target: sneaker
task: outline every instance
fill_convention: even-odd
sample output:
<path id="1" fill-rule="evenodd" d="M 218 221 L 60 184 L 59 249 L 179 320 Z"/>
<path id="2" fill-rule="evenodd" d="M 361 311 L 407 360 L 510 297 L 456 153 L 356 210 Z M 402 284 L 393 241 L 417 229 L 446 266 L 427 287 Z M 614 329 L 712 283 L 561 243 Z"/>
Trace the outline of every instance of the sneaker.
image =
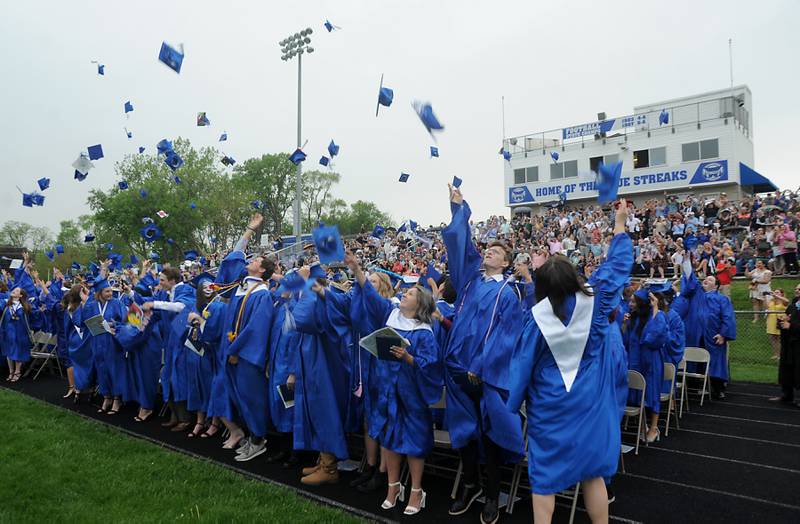
<path id="1" fill-rule="evenodd" d="M 460 493 L 456 500 L 451 505 L 449 512 L 450 515 L 460 515 L 468 511 L 473 502 L 482 495 L 483 491 L 481 487 L 476 485 L 465 485 L 461 489 Z"/>
<path id="2" fill-rule="evenodd" d="M 239 446 L 235 451 L 237 455 L 240 455 L 247 452 L 249 447 L 251 446 L 251 443 L 249 439 L 243 439 L 242 443 Z"/>
<path id="3" fill-rule="evenodd" d="M 235 460 L 241 462 L 248 461 L 266 452 L 266 440 L 262 439 L 259 444 L 255 444 L 250 441 L 245 451 L 235 457 Z"/>
<path id="4" fill-rule="evenodd" d="M 495 524 L 499 518 L 498 499 L 492 499 L 487 497 L 482 511 L 480 516 L 480 520 L 482 524 Z"/>

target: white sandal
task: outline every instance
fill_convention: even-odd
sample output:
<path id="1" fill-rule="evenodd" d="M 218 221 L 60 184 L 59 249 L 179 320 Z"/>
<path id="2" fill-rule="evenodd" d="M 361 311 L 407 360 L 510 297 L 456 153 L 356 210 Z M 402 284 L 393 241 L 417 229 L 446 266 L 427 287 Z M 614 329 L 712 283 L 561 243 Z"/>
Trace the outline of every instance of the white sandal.
<path id="1" fill-rule="evenodd" d="M 422 492 L 420 503 L 418 507 L 408 505 L 404 511 L 404 515 L 414 515 L 420 512 L 425 507 L 426 503 L 426 493 L 421 488 L 417 489 L 413 488 L 412 487 L 411 492 Z"/>
<path id="2" fill-rule="evenodd" d="M 388 483 L 388 487 L 395 487 L 399 486 L 400 488 L 393 502 L 391 502 L 387 499 L 382 502 L 381 508 L 385 510 L 391 509 L 395 507 L 398 501 L 405 501 L 405 489 L 401 482 Z"/>

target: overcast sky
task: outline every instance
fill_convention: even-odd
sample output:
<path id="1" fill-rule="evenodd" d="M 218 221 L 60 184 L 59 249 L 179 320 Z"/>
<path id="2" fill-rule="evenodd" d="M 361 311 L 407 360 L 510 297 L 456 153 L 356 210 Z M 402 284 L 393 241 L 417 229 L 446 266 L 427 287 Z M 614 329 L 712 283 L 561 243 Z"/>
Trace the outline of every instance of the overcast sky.
<path id="1" fill-rule="evenodd" d="M 223 129 L 230 136 L 224 151 L 239 161 L 265 153 L 293 150 L 296 137 L 296 63 L 280 61 L 279 40 L 310 25 L 315 53 L 303 61 L 303 137 L 308 140 L 306 169 L 314 168 L 331 137 L 342 147 L 334 167 L 343 177 L 334 194 L 349 201 L 372 200 L 398 220 L 413 218 L 425 225 L 450 218 L 445 184 L 458 174 L 475 217 L 505 212 L 501 156 L 501 96 L 505 96 L 507 137 L 592 121 L 600 110 L 612 117 L 632 113 L 632 106 L 729 87 L 728 37 L 733 39 L 734 83 L 750 85 L 753 95 L 755 168 L 783 188 L 798 186 L 795 128 L 800 117 L 797 101 L 800 1 L 547 2 L 529 1 L 486 2 L 418 0 L 395 1 L 136 1 L 2 1 L 0 8 L 0 135 L 3 190 L 0 196 L 0 221 L 20 220 L 58 230 L 58 221 L 87 213 L 86 196 L 91 188 L 109 188 L 115 183 L 114 164 L 143 144 L 151 154 L 160 138 L 188 137 L 194 146 L 215 145 Z M 438 135 L 439 159 L 429 159 L 428 148 L 434 144 L 410 107 L 413 99 L 429 100 L 446 129 Z M 82 184 L 74 180 L 71 164 L 82 150 L 101 142 L 105 155 Z M 44 208 L 24 208 L 15 185 L 30 192 L 41 175 L 53 179 Z M 163 40 L 184 45 L 186 56 L 179 76 L 156 59 Z M 395 92 L 395 103 L 375 118 L 376 94 L 381 73 Z M 206 111 L 213 126 L 197 128 L 196 112 Z M 322 26 L 327 17 L 342 29 L 328 34 Z M 136 109 L 126 120 L 122 105 L 129 99 Z M 105 76 L 97 76 L 93 59 L 106 64 Z M 412 175 L 407 185 L 396 182 L 401 170 Z M 127 140 L 124 125 L 135 135 Z"/>

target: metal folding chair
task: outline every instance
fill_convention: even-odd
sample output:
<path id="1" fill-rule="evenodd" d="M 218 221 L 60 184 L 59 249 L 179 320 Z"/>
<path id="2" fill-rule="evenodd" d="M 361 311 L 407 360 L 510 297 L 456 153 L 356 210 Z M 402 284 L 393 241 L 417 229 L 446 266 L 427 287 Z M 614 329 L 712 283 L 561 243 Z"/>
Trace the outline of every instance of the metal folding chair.
<path id="1" fill-rule="evenodd" d="M 678 369 L 678 373 L 681 377 L 680 387 L 681 391 L 680 403 L 678 416 L 682 417 L 683 408 L 685 402 L 687 412 L 689 412 L 688 391 L 687 378 L 702 379 L 702 386 L 699 391 L 700 397 L 700 405 L 702 407 L 707 390 L 710 393 L 709 372 L 710 354 L 706 349 L 695 347 L 686 347 L 683 359 L 679 365 Z M 691 372 L 687 371 L 687 363 L 693 363 L 704 366 L 703 373 Z"/>
<path id="2" fill-rule="evenodd" d="M 671 416 L 675 410 L 675 403 L 674 394 L 676 383 L 676 368 L 674 364 L 670 363 L 664 363 L 664 369 L 663 380 L 670 382 L 670 389 L 669 393 L 660 393 L 660 403 L 667 403 L 667 416 L 665 420 L 665 436 L 668 436 L 669 432 Z M 676 425 L 676 429 L 680 429 L 679 427 L 678 416 L 674 417 Z"/>
<path id="3" fill-rule="evenodd" d="M 638 416 L 635 450 L 635 454 L 638 455 L 640 438 L 644 425 L 645 403 L 645 398 L 646 380 L 642 374 L 634 370 L 628 370 L 628 382 L 629 390 L 635 390 L 640 392 L 640 401 L 638 406 L 626 406 L 623 419 L 626 429 L 629 417 Z"/>

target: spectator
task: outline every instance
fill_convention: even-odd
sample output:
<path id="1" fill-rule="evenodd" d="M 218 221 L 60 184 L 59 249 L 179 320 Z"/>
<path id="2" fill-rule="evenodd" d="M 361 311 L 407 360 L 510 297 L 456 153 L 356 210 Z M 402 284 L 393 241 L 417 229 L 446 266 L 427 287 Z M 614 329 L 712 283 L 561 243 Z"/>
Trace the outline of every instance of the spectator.
<path id="1" fill-rule="evenodd" d="M 731 299 L 731 285 L 733 277 L 736 275 L 736 269 L 734 257 L 729 257 L 719 261 L 716 267 L 716 274 L 719 285 L 719 293 Z"/>
<path id="2" fill-rule="evenodd" d="M 745 276 L 751 280 L 750 287 L 750 296 L 754 314 L 752 322 L 755 323 L 758 319 L 758 312 L 765 309 L 763 305 L 765 296 L 771 293 L 771 288 L 770 283 L 772 276 L 772 272 L 765 267 L 763 261 L 757 260 L 754 271 L 745 271 Z"/>
<path id="3" fill-rule="evenodd" d="M 790 225 L 787 223 L 782 226 L 782 230 L 777 234 L 777 242 L 780 251 L 780 255 L 784 262 L 784 266 L 787 272 L 796 275 L 798 271 L 797 260 L 797 241 L 795 232 L 791 230 Z"/>
<path id="4" fill-rule="evenodd" d="M 781 332 L 778 324 L 779 318 L 786 309 L 789 301 L 785 296 L 783 290 L 779 288 L 766 296 L 767 308 L 766 331 L 769 337 L 773 352 L 772 360 L 778 360 L 780 353 L 780 346 Z"/>

